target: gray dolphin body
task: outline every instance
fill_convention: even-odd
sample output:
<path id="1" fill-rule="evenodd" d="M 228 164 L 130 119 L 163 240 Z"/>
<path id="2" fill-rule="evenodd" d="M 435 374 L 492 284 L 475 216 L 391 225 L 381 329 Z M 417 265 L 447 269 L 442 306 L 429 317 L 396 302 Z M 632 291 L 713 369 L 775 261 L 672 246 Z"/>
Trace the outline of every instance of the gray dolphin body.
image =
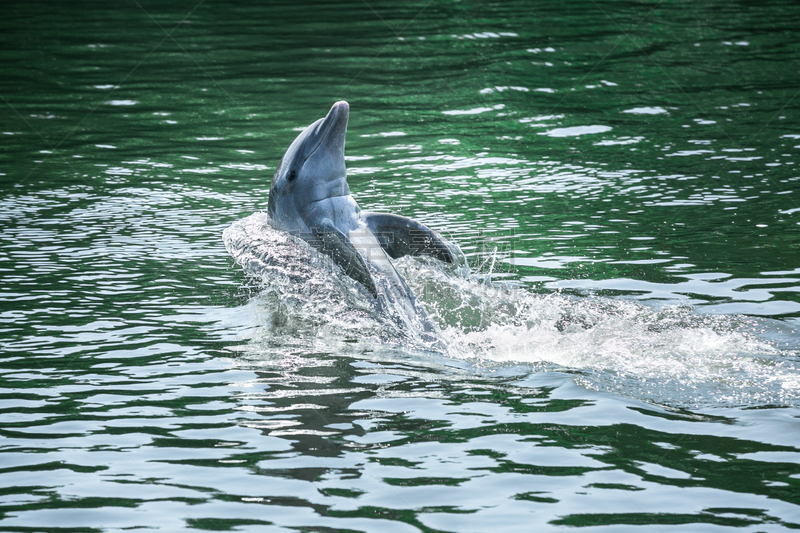
<path id="1" fill-rule="evenodd" d="M 333 105 L 327 116 L 308 126 L 291 144 L 283 156 L 273 177 L 268 199 L 268 220 L 273 227 L 298 236 L 332 259 L 349 276 L 358 282 L 375 298 L 378 309 L 414 331 L 436 332 L 436 327 L 416 299 L 411 290 L 393 266 L 390 259 L 408 255 L 428 255 L 445 262 L 465 265 L 466 261 L 460 249 L 427 227 L 411 219 L 397 215 L 362 212 L 351 194 L 346 178 L 344 150 L 349 108 L 348 102 L 340 101 Z"/>

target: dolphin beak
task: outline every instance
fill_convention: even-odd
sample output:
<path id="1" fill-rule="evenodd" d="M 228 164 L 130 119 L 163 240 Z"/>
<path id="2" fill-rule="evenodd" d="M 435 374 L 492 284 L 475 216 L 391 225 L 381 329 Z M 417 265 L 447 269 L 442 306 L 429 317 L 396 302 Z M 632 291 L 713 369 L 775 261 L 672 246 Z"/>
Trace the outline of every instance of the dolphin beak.
<path id="1" fill-rule="evenodd" d="M 329 151 L 335 153 L 344 153 L 345 140 L 349 115 L 349 104 L 345 101 L 338 101 L 332 107 L 323 121 L 320 129 L 324 132 L 323 142 L 326 143 Z"/>
<path id="2" fill-rule="evenodd" d="M 345 101 L 338 101 L 332 107 L 326 116 L 308 127 L 293 143 L 301 143 L 310 148 L 303 160 L 307 160 L 319 151 L 327 156 L 342 160 L 343 165 L 346 132 L 349 115 L 349 104 Z M 291 146 L 287 152 L 292 150 Z"/>

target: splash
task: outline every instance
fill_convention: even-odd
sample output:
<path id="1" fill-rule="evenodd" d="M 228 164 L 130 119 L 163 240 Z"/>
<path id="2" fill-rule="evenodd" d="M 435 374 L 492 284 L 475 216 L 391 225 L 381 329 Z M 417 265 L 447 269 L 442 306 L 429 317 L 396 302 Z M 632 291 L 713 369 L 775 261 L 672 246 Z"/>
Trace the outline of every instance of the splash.
<path id="1" fill-rule="evenodd" d="M 284 345 L 306 346 L 319 344 L 321 339 L 331 342 L 338 340 L 354 341 L 369 340 L 403 345 L 420 349 L 430 348 L 438 339 L 426 342 L 407 330 L 389 315 L 378 312 L 373 299 L 361 285 L 349 277 L 326 255 L 320 253 L 301 239 L 274 229 L 268 224 L 266 213 L 256 213 L 235 223 L 223 232 L 223 240 L 228 251 L 234 259 L 257 284 L 259 293 L 257 299 L 263 313 L 259 320 L 264 327 L 261 332 L 261 340 L 275 346 Z"/>
<path id="2" fill-rule="evenodd" d="M 354 343 L 371 350 L 404 351 L 410 355 L 433 351 L 444 352 L 444 356 L 484 367 L 517 365 L 532 371 L 567 370 L 585 387 L 678 407 L 800 405 L 800 359 L 795 349 L 778 349 L 767 337 L 783 323 L 760 318 L 725 315 L 703 315 L 684 305 L 657 308 L 622 299 L 568 296 L 555 293 L 536 294 L 524 286 L 491 281 L 491 274 L 472 274 L 426 258 L 400 258 L 394 264 L 441 330 L 442 343 L 426 344 L 400 328 L 395 321 L 380 314 L 359 284 L 347 276 L 328 258 L 296 238 L 269 227 L 264 213 L 257 213 L 232 225 L 223 235 L 226 249 L 256 283 L 259 292 L 252 303 L 258 311 L 258 344 L 280 353 L 350 352 Z"/>
<path id="3" fill-rule="evenodd" d="M 599 297 L 574 297 L 554 293 L 536 294 L 524 287 L 490 282 L 486 276 L 454 277 L 443 271 L 424 267 L 418 262 L 405 258 L 397 262 L 398 268 L 431 313 L 442 325 L 450 356 L 470 360 L 483 365 L 525 364 L 539 370 L 556 370 L 572 372 L 578 382 L 590 388 L 678 407 L 782 405 L 800 405 L 800 358 L 796 349 L 779 349 L 768 338 L 771 332 L 778 332 L 782 323 L 768 319 L 731 315 L 701 315 L 688 306 L 670 305 L 657 308 L 628 300 Z"/>

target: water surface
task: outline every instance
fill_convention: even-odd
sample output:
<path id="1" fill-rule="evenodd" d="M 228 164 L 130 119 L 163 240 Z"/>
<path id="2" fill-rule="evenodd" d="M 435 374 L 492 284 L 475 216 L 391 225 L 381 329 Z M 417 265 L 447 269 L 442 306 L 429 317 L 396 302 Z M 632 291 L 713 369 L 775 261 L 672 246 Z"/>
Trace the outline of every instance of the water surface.
<path id="1" fill-rule="evenodd" d="M 603 529 L 783 531 L 800 527 L 800 259 L 798 34 L 800 10 L 794 3 L 652 2 L 369 2 L 314 5 L 185 2 L 129 4 L 6 2 L 0 22 L 0 229 L 0 343 L 0 529 L 7 531 L 226 530 L 249 531 L 449 531 Z M 448 349 L 433 352 L 375 316 L 334 269 L 303 269 L 302 247 L 265 228 L 264 240 L 288 252 L 258 271 L 239 268 L 226 251 L 222 231 L 266 208 L 270 179 L 280 156 L 299 130 L 320 117 L 340 98 L 352 107 L 346 151 L 350 186 L 361 208 L 415 217 L 459 243 L 470 259 L 470 275 L 424 261 L 401 260 L 397 266 L 440 327 Z"/>

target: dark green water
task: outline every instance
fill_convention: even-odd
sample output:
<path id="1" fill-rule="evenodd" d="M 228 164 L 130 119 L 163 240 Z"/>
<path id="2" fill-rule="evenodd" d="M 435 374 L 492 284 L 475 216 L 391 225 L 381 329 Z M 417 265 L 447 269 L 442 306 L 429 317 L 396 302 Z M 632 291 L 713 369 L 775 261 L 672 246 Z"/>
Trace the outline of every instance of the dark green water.
<path id="1" fill-rule="evenodd" d="M 783 531 L 800 529 L 800 192 L 800 6 L 792 2 L 369 2 L 346 3 L 142 2 L 5 2 L 0 13 L 0 273 L 0 531 L 82 532 L 129 530 L 344 531 L 546 531 L 577 528 L 607 531 Z M 380 319 L 335 297 L 348 281 L 335 273 L 264 270 L 255 280 L 234 264 L 223 243 L 222 230 L 264 208 L 276 162 L 299 130 L 323 115 L 340 98 L 352 106 L 347 144 L 349 185 L 362 208 L 398 213 L 421 220 L 461 244 L 473 268 L 466 278 L 414 260 L 397 266 L 443 330 L 447 354 L 422 351 L 382 328 Z M 306 290 L 320 279 L 331 282 L 317 293 Z"/>

